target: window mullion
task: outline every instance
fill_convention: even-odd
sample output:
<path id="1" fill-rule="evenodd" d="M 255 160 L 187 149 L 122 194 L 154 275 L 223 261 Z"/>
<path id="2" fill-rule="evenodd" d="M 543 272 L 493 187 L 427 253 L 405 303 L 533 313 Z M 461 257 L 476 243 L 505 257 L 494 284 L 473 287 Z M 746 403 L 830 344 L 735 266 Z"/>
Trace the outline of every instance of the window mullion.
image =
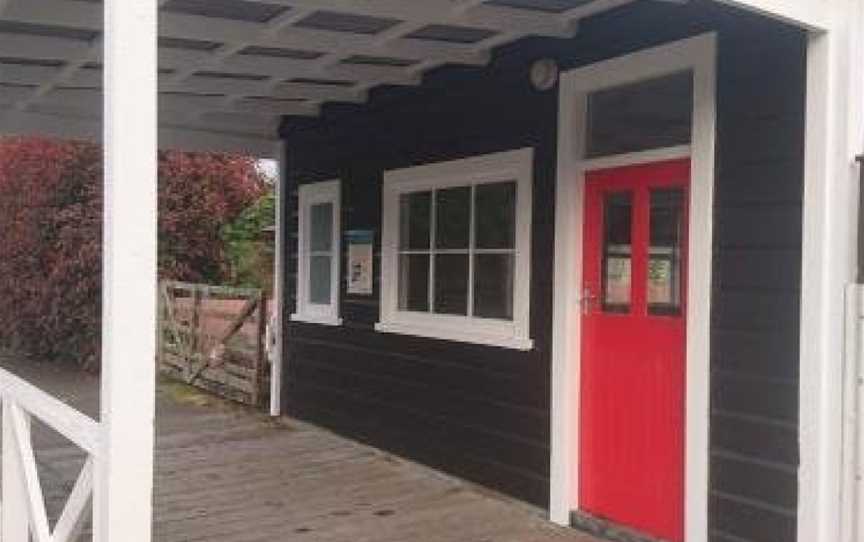
<path id="1" fill-rule="evenodd" d="M 476 241 L 475 227 L 476 215 L 476 185 L 471 185 L 471 192 L 469 210 L 469 231 L 468 254 L 469 263 L 468 268 L 468 285 L 467 316 L 473 319 L 474 311 L 474 280 L 475 262 L 474 253 Z"/>
<path id="2" fill-rule="evenodd" d="M 428 299 L 429 313 L 434 315 L 435 311 L 434 300 L 435 302 L 435 261 L 437 237 L 437 190 L 431 191 L 430 218 L 430 227 L 429 244 L 430 255 L 429 262 L 429 284 Z"/>

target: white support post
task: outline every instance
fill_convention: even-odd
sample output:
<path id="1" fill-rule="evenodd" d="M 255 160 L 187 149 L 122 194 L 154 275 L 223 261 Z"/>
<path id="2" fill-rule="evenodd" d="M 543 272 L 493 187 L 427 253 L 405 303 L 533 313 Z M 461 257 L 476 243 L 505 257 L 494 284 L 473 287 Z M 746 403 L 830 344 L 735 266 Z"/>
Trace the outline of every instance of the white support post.
<path id="1" fill-rule="evenodd" d="M 803 261 L 800 348 L 800 454 L 798 524 L 798 540 L 810 542 L 835 542 L 840 540 L 843 449 L 843 406 L 845 289 L 855 278 L 858 177 L 854 159 L 864 141 L 861 92 L 864 81 L 864 65 L 861 61 L 864 6 L 856 0 L 837 0 L 829 31 L 809 35 L 804 200 Z"/>
<path id="2" fill-rule="evenodd" d="M 105 148 L 104 189 L 104 243 L 101 425 L 103 430 L 94 497 L 94 541 L 99 542 L 147 542 L 151 541 L 154 435 L 157 270 L 156 266 L 157 230 L 157 0 L 105 0 L 104 144 Z"/>
<path id="3" fill-rule="evenodd" d="M 27 489 L 22 475 L 24 468 L 18 449 L 18 441 L 14 427 L 13 402 L 9 399 L 4 399 L 2 417 L 3 422 L 2 439 L 2 518 L 0 538 L 4 542 L 30 542 L 29 518 Z"/>
<path id="4" fill-rule="evenodd" d="M 277 417 L 282 414 L 282 387 L 284 363 L 283 349 L 284 341 L 284 303 L 285 281 L 285 248 L 284 229 L 286 217 L 285 200 L 287 196 L 286 189 L 287 180 L 286 147 L 285 142 L 279 142 L 276 146 L 276 157 L 279 165 L 275 191 L 276 203 L 275 238 L 275 265 L 273 302 L 274 306 L 274 328 L 275 340 L 272 351 L 271 372 L 271 416 Z"/>

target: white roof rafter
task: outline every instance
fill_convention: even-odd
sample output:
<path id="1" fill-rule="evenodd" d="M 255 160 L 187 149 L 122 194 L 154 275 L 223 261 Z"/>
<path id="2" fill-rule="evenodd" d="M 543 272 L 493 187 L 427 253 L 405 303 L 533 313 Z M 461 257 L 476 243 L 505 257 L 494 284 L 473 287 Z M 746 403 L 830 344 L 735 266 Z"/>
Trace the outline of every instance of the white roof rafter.
<path id="1" fill-rule="evenodd" d="M 200 0 L 160 0 L 160 69 L 160 109 L 167 124 L 185 128 L 272 137 L 282 115 L 316 115 L 324 102 L 363 102 L 371 89 L 381 84 L 418 85 L 427 70 L 445 64 L 486 65 L 494 47 L 531 35 L 557 37 L 573 36 L 581 19 L 635 0 L 220 0 L 211 6 Z M 0 0 L 0 111 L 21 120 L 29 115 L 66 114 L 77 119 L 98 119 L 101 111 L 102 6 L 100 0 Z"/>

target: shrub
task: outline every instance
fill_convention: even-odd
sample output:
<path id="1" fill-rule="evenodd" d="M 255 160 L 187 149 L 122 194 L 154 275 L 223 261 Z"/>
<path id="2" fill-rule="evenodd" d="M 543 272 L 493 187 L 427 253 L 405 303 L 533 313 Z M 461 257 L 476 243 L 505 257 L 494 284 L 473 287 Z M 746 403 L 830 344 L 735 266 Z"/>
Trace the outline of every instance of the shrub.
<path id="1" fill-rule="evenodd" d="M 20 349 L 41 359 L 68 360 L 95 369 L 99 358 L 102 238 L 102 155 L 100 146 L 77 142 L 64 142 L 35 138 L 9 138 L 0 140 L 0 344 Z M 171 152 L 159 152 L 159 276 L 188 281 L 221 281 L 227 267 L 220 229 L 261 196 L 265 189 L 252 159 L 233 156 Z"/>

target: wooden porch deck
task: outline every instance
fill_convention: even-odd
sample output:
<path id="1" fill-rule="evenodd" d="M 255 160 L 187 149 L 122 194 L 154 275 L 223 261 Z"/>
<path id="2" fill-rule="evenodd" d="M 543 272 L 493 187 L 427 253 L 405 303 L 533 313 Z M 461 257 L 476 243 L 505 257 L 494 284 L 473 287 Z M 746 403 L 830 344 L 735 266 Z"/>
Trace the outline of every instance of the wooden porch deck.
<path id="1" fill-rule="evenodd" d="M 318 428 L 289 419 L 275 421 L 246 409 L 199 394 L 183 386 L 162 382 L 158 388 L 155 519 L 154 540 L 169 542 L 202 541 L 251 542 L 255 541 L 368 542 L 425 541 L 434 542 L 596 542 L 593 538 L 571 530 L 558 528 L 543 520 L 539 511 L 340 437 Z M 82 453 L 58 435 L 34 423 L 34 443 L 50 516 L 58 514 L 84 459 Z M 54 366 L 25 364 L 0 356 L 0 364 L 91 416 L 98 412 L 98 379 Z"/>

